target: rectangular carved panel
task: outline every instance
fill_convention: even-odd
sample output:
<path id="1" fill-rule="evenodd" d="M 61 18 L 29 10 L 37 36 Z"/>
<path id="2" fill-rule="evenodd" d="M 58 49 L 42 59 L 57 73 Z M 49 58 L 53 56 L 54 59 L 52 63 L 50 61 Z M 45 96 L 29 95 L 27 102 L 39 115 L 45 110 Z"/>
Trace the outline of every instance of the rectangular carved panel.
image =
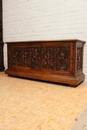
<path id="1" fill-rule="evenodd" d="M 59 71 L 61 70 L 66 71 L 70 71 L 70 47 L 68 46 L 60 47 L 62 46 L 56 47 L 47 47 L 43 46 L 45 47 L 11 47 L 10 52 L 11 57 L 10 58 L 9 67 L 11 66 L 15 66 L 28 67 L 32 69 L 47 69 L 55 71 Z"/>

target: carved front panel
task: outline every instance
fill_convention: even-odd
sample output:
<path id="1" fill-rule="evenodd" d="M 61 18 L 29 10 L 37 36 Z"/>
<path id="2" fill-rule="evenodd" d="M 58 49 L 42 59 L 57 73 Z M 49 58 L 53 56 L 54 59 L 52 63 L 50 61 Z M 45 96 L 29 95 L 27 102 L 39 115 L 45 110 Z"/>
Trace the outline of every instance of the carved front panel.
<path id="1" fill-rule="evenodd" d="M 69 71 L 70 69 L 70 48 L 68 47 L 58 47 L 54 49 L 56 50 L 55 51 L 56 65 L 56 70 L 60 70 Z"/>
<path id="2" fill-rule="evenodd" d="M 40 68 L 38 69 L 42 68 L 42 53 L 41 55 L 42 48 L 40 47 L 32 47 L 34 48 L 30 48 L 31 58 L 30 56 L 31 65 L 28 67 L 33 68 Z"/>
<path id="3" fill-rule="evenodd" d="M 42 55 L 43 59 L 43 63 L 42 68 L 47 69 L 55 70 L 54 69 L 54 47 L 50 47 L 46 48 L 48 47 L 43 47 L 42 49 L 42 53 L 43 57 Z"/>
<path id="4" fill-rule="evenodd" d="M 11 55 L 10 59 L 9 63 L 10 61 L 9 66 L 18 66 L 29 67 L 30 65 L 30 59 L 31 55 L 30 52 L 30 48 L 20 48 L 22 47 L 14 48 L 12 46 L 11 50 L 11 54 L 10 57 Z"/>
<path id="5" fill-rule="evenodd" d="M 10 56 L 9 66 L 14 66 L 27 67 L 33 69 L 46 69 L 56 71 L 61 71 L 59 70 L 66 71 L 70 71 L 70 47 L 68 46 L 60 47 L 62 46 L 54 47 L 47 47 L 43 46 L 41 47 L 11 47 L 10 52 L 11 58 Z"/>

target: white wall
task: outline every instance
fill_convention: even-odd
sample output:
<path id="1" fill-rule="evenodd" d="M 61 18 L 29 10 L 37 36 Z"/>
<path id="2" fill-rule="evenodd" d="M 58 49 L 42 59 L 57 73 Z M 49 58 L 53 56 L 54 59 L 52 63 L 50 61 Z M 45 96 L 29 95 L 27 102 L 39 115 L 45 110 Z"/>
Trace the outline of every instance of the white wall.
<path id="1" fill-rule="evenodd" d="M 3 38 L 4 42 L 15 41 L 23 41 L 36 40 L 40 40 L 53 39 L 63 39 L 74 38 L 83 40 L 87 41 L 87 0 L 3 0 Z M 87 81 L 87 44 L 85 44 L 84 53 L 84 72 L 86 76 L 86 80 L 84 81 Z M 6 48 L 6 44 L 4 50 L 5 57 L 4 59 L 5 61 L 5 67 L 7 68 Z"/>

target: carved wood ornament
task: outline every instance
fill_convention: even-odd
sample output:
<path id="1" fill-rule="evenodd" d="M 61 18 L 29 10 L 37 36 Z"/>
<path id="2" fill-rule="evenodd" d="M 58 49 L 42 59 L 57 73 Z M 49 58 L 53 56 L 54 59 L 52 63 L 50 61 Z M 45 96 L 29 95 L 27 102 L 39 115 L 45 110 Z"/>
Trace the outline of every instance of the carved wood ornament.
<path id="1" fill-rule="evenodd" d="M 23 47 L 25 48 L 17 47 L 12 47 L 11 50 L 11 60 L 10 64 L 11 62 L 10 66 L 20 66 L 27 67 L 35 69 L 46 69 L 55 70 L 60 71 L 58 70 L 69 71 L 70 69 L 70 47 L 66 47 L 68 46 L 64 47 L 27 47 L 29 48 Z"/>

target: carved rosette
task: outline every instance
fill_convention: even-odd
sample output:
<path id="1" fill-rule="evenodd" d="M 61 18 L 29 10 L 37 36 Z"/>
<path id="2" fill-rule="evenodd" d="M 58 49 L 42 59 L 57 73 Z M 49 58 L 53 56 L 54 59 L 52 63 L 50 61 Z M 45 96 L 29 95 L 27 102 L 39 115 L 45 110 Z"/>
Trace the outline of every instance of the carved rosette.
<path id="1" fill-rule="evenodd" d="M 59 71 L 59 70 L 68 71 L 70 70 L 70 47 L 68 46 L 63 47 L 59 46 L 60 47 L 23 47 L 25 48 L 21 47 L 12 47 L 11 50 L 11 56 L 10 60 L 11 58 L 10 66 L 15 66 L 26 67 L 36 69 L 45 69 Z M 79 56 L 78 58 L 78 63 L 79 61 Z M 79 62 L 78 65 L 79 67 Z"/>

